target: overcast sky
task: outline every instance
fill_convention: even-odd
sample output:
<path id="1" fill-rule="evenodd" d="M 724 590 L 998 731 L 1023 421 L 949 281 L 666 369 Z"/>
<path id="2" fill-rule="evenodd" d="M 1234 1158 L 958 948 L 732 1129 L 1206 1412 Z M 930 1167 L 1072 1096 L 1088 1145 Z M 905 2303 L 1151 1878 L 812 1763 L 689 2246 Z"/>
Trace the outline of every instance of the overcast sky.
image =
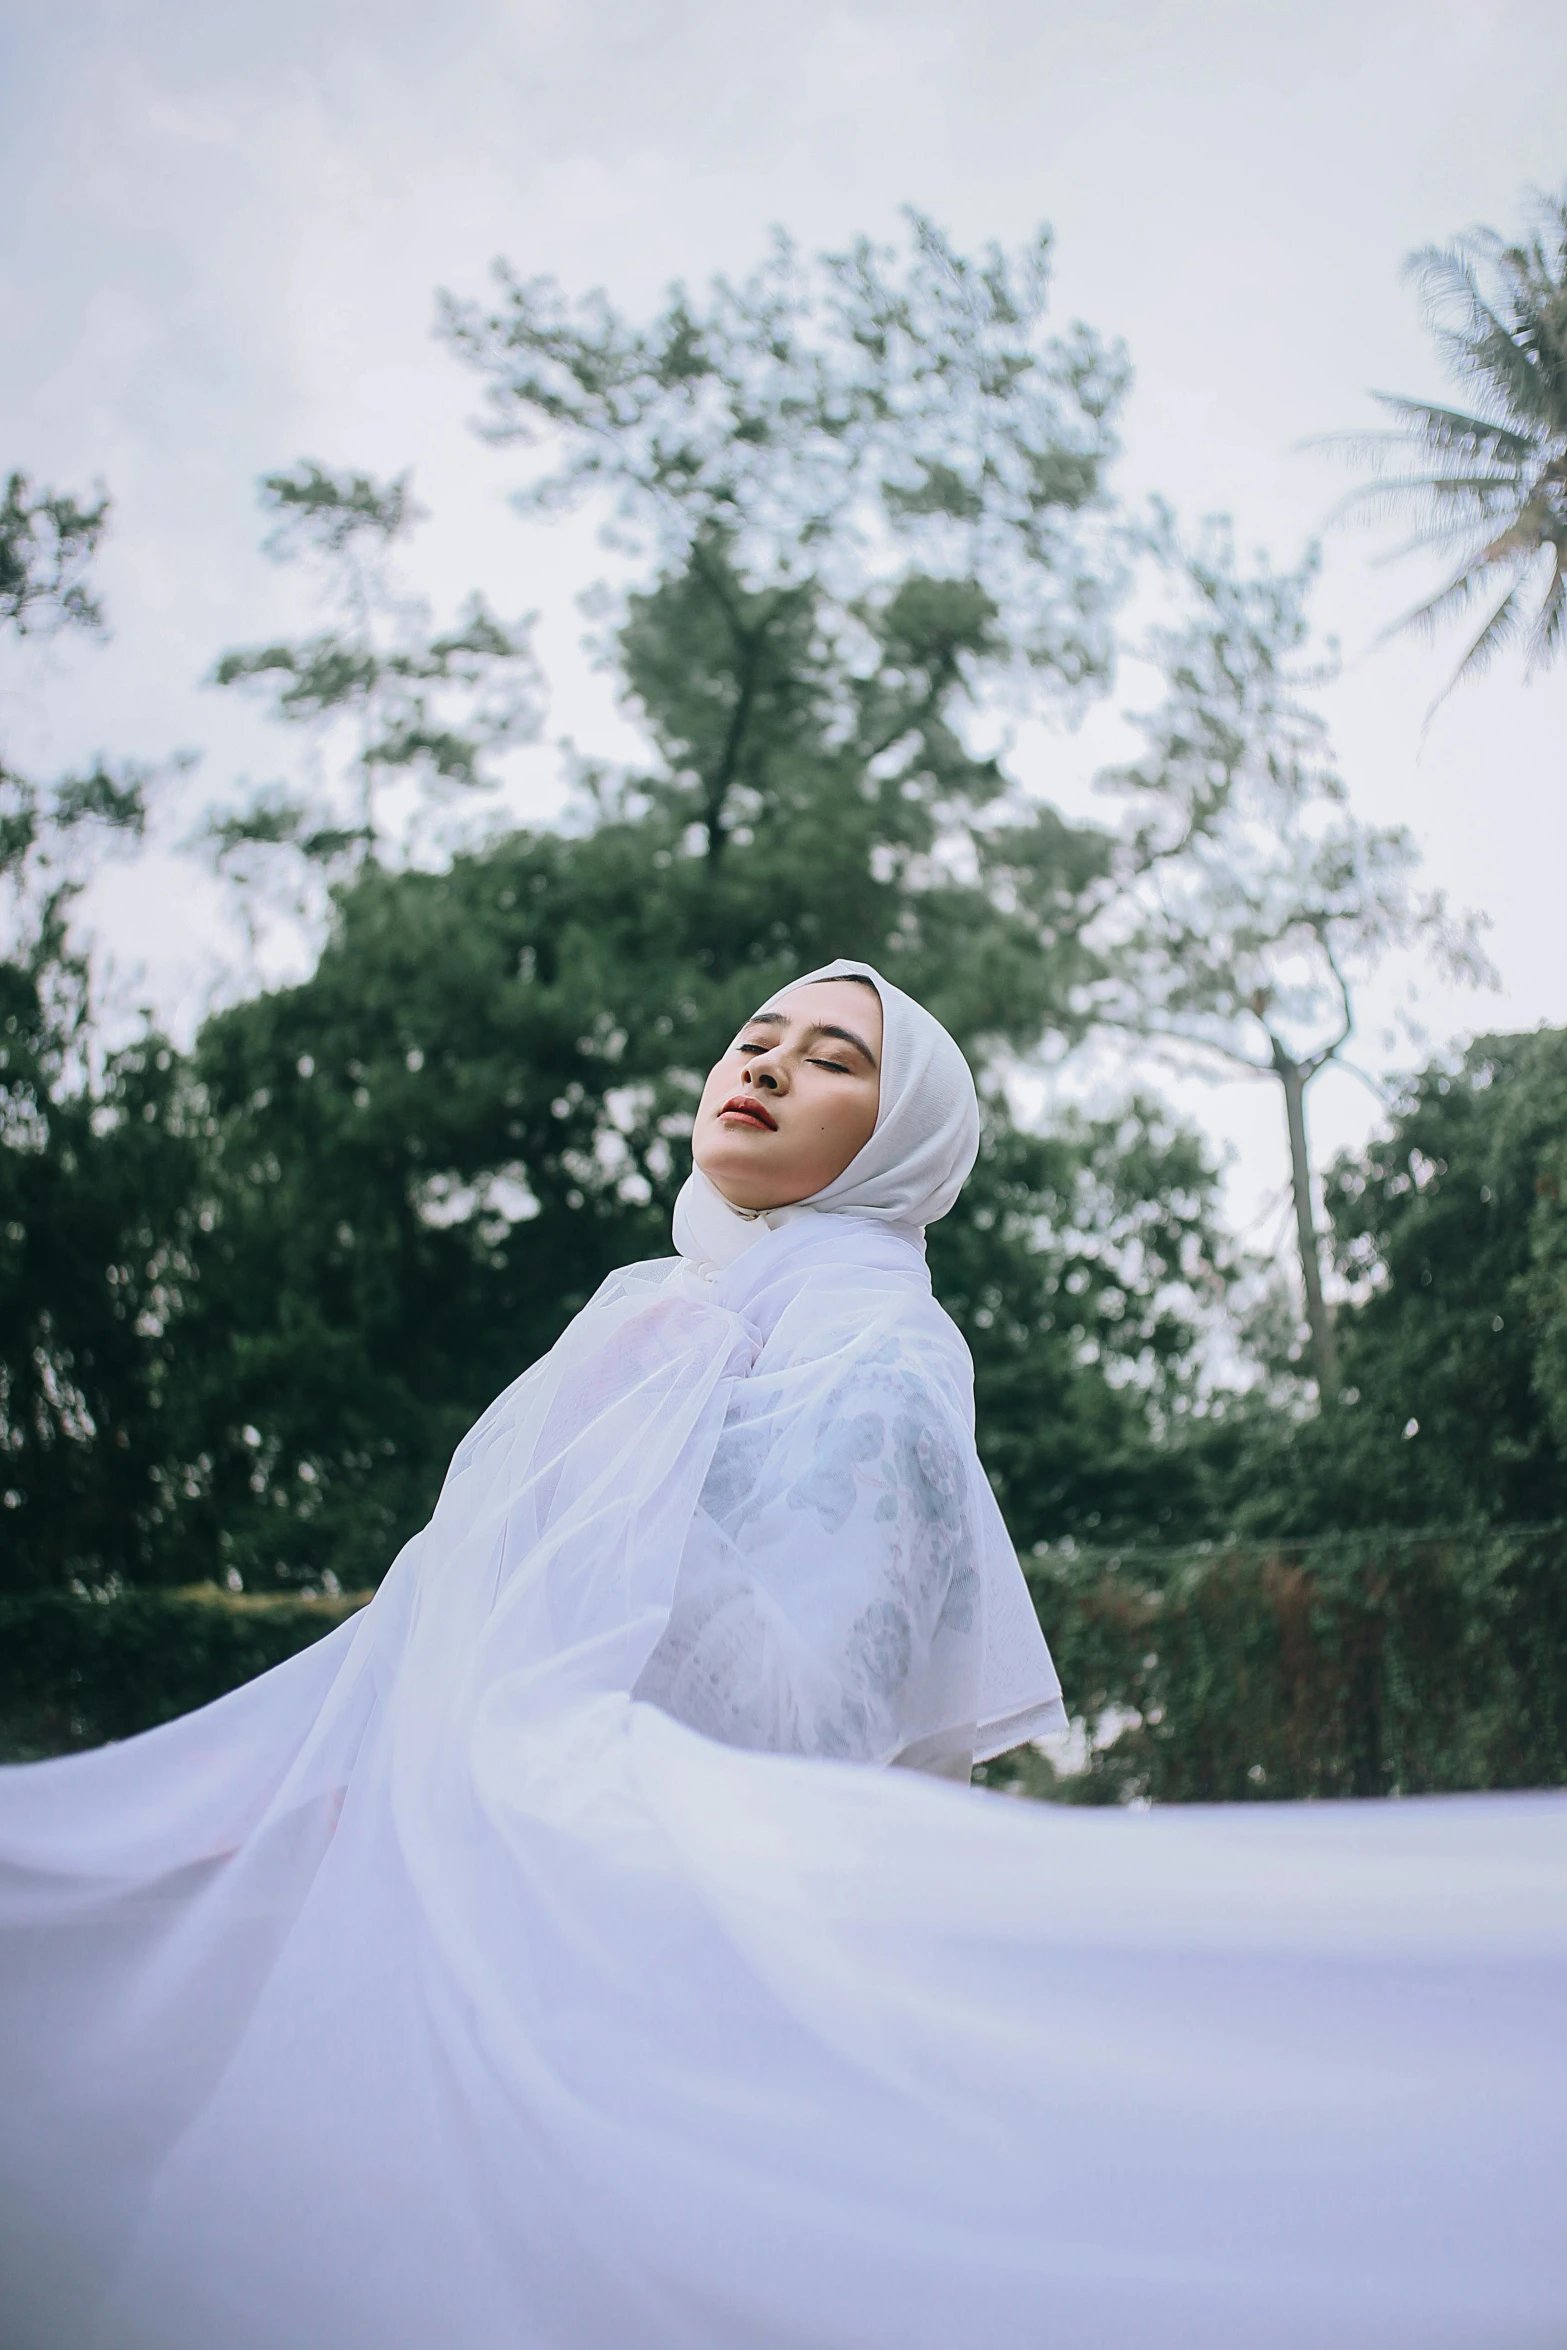
<path id="1" fill-rule="evenodd" d="M 198 685 L 217 650 L 303 617 L 288 580 L 259 556 L 254 477 L 303 453 L 382 470 L 412 463 L 432 519 L 418 541 L 417 574 L 442 602 L 480 584 L 505 611 L 537 608 L 553 694 L 551 734 L 623 754 L 631 741 L 579 653 L 575 596 L 595 562 L 586 533 L 525 529 L 505 505 L 514 466 L 468 431 L 477 389 L 430 336 L 435 287 L 478 292 L 494 255 L 643 308 L 674 278 L 745 269 L 775 221 L 813 248 L 894 231 L 901 204 L 927 208 L 963 242 L 1016 241 L 1047 220 L 1058 234 L 1057 313 L 1125 338 L 1137 370 L 1120 487 L 1235 515 L 1241 541 L 1292 560 L 1344 485 L 1309 437 L 1368 420 L 1367 389 L 1443 390 L 1400 260 L 1479 221 L 1520 226 L 1525 188 L 1567 181 L 1567 12 L 1558 0 L 1095 0 L 913 0 L 712 6 L 709 0 L 268 0 L 0 0 L 0 461 L 75 487 L 102 476 L 115 496 L 115 536 L 101 570 L 115 631 L 107 650 L 62 647 L 0 675 L 5 742 L 43 767 L 98 749 L 143 756 L 202 747 L 202 791 L 282 771 L 288 747 L 262 721 Z M 1527 685 L 1509 664 L 1422 723 L 1455 648 L 1371 644 L 1416 583 L 1373 563 L 1375 541 L 1333 533 L 1317 613 L 1344 644 L 1346 672 L 1325 700 L 1353 798 L 1367 817 L 1412 825 L 1434 884 L 1488 913 L 1504 992 L 1477 1000 L 1429 988 L 1423 1008 L 1434 1042 L 1468 1027 L 1567 1021 L 1560 896 L 1567 859 L 1567 668 Z M 187 1023 L 225 957 L 219 902 L 189 866 L 166 859 L 101 895 L 97 914 L 119 965 L 168 1016 Z M 1229 1091 L 1197 1106 L 1241 1150 L 1236 1209 L 1250 1215 L 1280 1177 L 1276 1104 Z M 1078 807 L 1095 742 L 1039 731 L 1019 747 L 1028 784 Z M 1332 1078 L 1313 1100 L 1320 1149 L 1364 1133 L 1376 1104 L 1348 1078 Z M 557 802 L 559 757 L 546 747 L 518 766 L 519 810 L 543 815 Z M 1407 1065 L 1414 1048 L 1381 1041 L 1392 985 L 1380 992 L 1368 1060 Z"/>

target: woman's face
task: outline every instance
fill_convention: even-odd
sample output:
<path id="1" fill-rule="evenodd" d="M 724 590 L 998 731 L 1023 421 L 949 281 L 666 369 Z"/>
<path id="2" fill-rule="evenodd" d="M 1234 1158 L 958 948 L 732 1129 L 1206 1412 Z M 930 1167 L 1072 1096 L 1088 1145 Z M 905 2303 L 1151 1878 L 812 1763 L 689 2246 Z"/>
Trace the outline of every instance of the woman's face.
<path id="1" fill-rule="evenodd" d="M 873 987 L 847 980 L 822 980 L 794 989 L 747 1023 L 708 1077 L 692 1133 L 694 1162 L 733 1206 L 753 1210 L 776 1208 L 810 1198 L 837 1178 L 870 1138 L 878 1117 L 883 1026 L 880 998 Z"/>

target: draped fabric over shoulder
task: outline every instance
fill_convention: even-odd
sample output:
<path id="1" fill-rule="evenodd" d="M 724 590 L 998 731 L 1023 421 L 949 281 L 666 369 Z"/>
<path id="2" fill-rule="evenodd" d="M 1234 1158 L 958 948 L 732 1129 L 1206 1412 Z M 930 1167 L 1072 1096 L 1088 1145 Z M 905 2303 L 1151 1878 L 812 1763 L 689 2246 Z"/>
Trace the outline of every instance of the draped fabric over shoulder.
<path id="1" fill-rule="evenodd" d="M 1065 1719 L 1055 1673 L 974 1449 L 967 1352 L 929 1291 L 921 1228 L 956 1197 L 978 1137 L 972 1085 L 949 1038 L 865 965 L 883 997 L 886 1037 L 878 1130 L 839 1182 L 804 1206 L 742 1218 L 697 1179 L 681 1200 L 678 1256 L 620 1272 L 458 1447 L 435 1510 L 358 1618 L 219 1704 L 118 1747 L 0 1774 L 0 2350 L 1030 2350 L 1160 2342 L 1193 2350 L 1538 2350 L 1567 2336 L 1561 2181 L 1567 2174 L 1567 1806 L 1551 1796 L 1137 1815 L 1021 1805 L 938 1780 Z"/>

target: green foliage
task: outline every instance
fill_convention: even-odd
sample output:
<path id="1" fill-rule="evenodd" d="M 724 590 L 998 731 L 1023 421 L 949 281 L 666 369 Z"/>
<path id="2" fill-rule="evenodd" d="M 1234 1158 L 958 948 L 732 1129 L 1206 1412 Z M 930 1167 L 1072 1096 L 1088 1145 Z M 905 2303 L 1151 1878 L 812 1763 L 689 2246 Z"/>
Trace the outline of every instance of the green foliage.
<path id="1" fill-rule="evenodd" d="M 386 484 L 357 471 L 334 473 L 311 460 L 302 460 L 292 469 L 263 476 L 258 490 L 263 511 L 276 517 L 275 526 L 265 543 L 267 553 L 286 561 L 302 554 L 329 558 L 348 557 L 353 563 L 382 552 L 423 517 L 411 494 L 411 473 L 406 471 Z"/>
<path id="2" fill-rule="evenodd" d="M 815 585 L 748 591 L 720 544 L 696 547 L 684 569 L 633 598 L 618 643 L 629 688 L 665 765 L 626 784 L 598 810 L 639 828 L 677 955 L 696 971 L 766 973 L 765 985 L 855 945 L 924 996 L 958 1034 L 1033 1043 L 1042 1029 L 1080 1025 L 1073 999 L 1096 965 L 1082 938 L 1108 874 L 1105 836 L 1011 797 L 997 762 L 968 755 L 956 723 L 970 686 L 963 662 L 989 626 L 985 599 L 965 583 L 912 579 L 863 616 L 864 637 L 852 662 L 826 631 Z M 736 994 L 723 1026 L 750 1009 Z"/>
<path id="3" fill-rule="evenodd" d="M 1376 395 L 1397 422 L 1387 433 L 1354 437 L 1349 447 L 1370 461 L 1379 479 L 1350 502 L 1364 509 L 1407 513 L 1416 525 L 1407 550 L 1439 548 L 1455 562 L 1447 582 L 1401 623 L 1432 629 L 1481 601 L 1497 597 L 1452 681 L 1484 668 L 1502 645 L 1524 638 L 1530 666 L 1546 664 L 1567 644 L 1567 198 L 1540 201 L 1534 235 L 1512 244 L 1491 230 L 1476 231 L 1447 249 L 1425 248 L 1409 259 L 1441 357 L 1472 403 L 1463 410 L 1401 396 Z"/>
<path id="4" fill-rule="evenodd" d="M 328 1632 L 363 1602 L 363 1594 L 348 1598 L 239 1598 L 212 1585 L 179 1591 L 57 1592 L 0 1598 L 0 1761 L 29 1761 L 132 1735 L 214 1700 L 301 1650 Z"/>
<path id="5" fill-rule="evenodd" d="M 34 489 L 23 473 L 10 474 L 0 506 L 0 630 L 10 626 L 18 634 L 50 634 L 62 626 L 99 627 L 103 615 L 85 576 L 107 526 L 108 499 L 101 495 L 93 505 L 84 505 L 71 494 Z"/>
<path id="6" fill-rule="evenodd" d="M 1402 1101 L 1388 1139 L 1335 1171 L 1330 1196 L 1339 1263 L 1370 1292 L 1346 1326 L 1345 1377 L 1358 1399 L 1336 1415 L 1338 1430 L 1353 1430 L 1346 1467 L 1366 1499 L 1408 1521 L 1418 1509 L 1498 1520 L 1558 1516 L 1567 1502 L 1567 1457 L 1556 1372 L 1562 1341 L 1561 1308 L 1551 1273 L 1559 1251 L 1559 1204 L 1552 1187 L 1567 1136 L 1567 1033 L 1543 1030 L 1532 1035 L 1478 1038 L 1456 1068 L 1438 1063 L 1422 1074 Z"/>
<path id="7" fill-rule="evenodd" d="M 551 279 L 522 280 L 501 265 L 495 307 L 444 300 L 449 341 L 488 381 L 492 439 L 545 452 L 521 503 L 543 515 L 595 497 L 607 503 L 617 538 L 651 538 L 669 571 L 682 571 L 695 548 L 723 544 L 753 591 L 812 576 L 845 618 L 873 584 L 888 585 L 907 567 L 979 583 L 996 606 L 995 643 L 1067 688 L 1104 678 L 1112 660 L 1109 618 L 1123 583 L 1102 485 L 1129 376 L 1124 354 L 1078 325 L 1059 337 L 1045 331 L 1051 241 L 1045 233 L 1017 255 L 962 256 L 930 221 L 911 214 L 905 255 L 865 243 L 808 265 L 781 235 L 765 263 L 739 287 L 717 279 L 701 305 L 677 285 L 661 315 L 639 328 L 618 315 L 600 293 L 571 308 Z"/>
<path id="8" fill-rule="evenodd" d="M 150 1037 L 112 1057 L 92 1087 L 62 1079 L 36 985 L 12 968 L 0 967 L 0 1119 L 0 1505 L 4 1505 L 3 1584 L 8 1589 L 142 1577 L 153 1569 L 177 1496 L 169 1487 L 166 1459 L 168 1394 L 176 1370 L 176 1327 L 190 1273 L 188 1204 L 198 1171 L 172 1053 Z"/>
<path id="9" fill-rule="evenodd" d="M 1369 1531 L 1296 1546 L 1229 1546 L 1195 1552 L 1055 1553 L 1029 1561 L 1030 1583 L 1073 1710 L 1094 1734 L 1086 1773 L 1040 1789 L 1080 1800 L 1224 1801 L 1315 1796 L 1362 1796 L 1567 1783 L 1567 1526 L 1456 1535 Z"/>
<path id="10" fill-rule="evenodd" d="M 407 472 L 386 484 L 354 471 L 335 474 L 309 460 L 261 482 L 262 508 L 278 518 L 266 548 L 280 561 L 304 560 L 338 614 L 337 625 L 305 638 L 232 650 L 217 660 L 211 683 L 266 691 L 278 720 L 309 729 L 344 755 L 343 773 L 305 798 L 274 787 L 254 795 L 240 810 L 215 817 L 209 831 L 222 859 L 243 869 L 259 853 L 291 848 L 312 864 L 338 870 L 394 844 L 387 788 L 410 786 L 419 801 L 442 801 L 492 784 L 495 756 L 537 734 L 541 684 L 531 648 L 532 620 L 504 623 L 475 594 L 449 629 L 433 629 L 427 608 L 398 587 L 388 571 L 389 551 L 423 516 L 412 500 Z M 405 845 L 410 821 L 404 810 L 397 845 Z"/>
<path id="11" fill-rule="evenodd" d="M 1567 1512 L 1567 1448 L 1562 1385 L 1567 1306 L 1563 1293 L 1560 1171 L 1567 1142 L 1567 1033 L 1478 1038 L 1458 1063 L 1444 1056 L 1410 1083 L 1383 1138 L 1338 1162 L 1326 1185 L 1338 1268 L 1352 1290 L 1338 1317 L 1342 1388 L 1321 1412 L 1304 1412 L 1289 1380 L 1221 1406 L 1185 1434 L 1206 1532 L 1300 1537 L 1331 1528 L 1552 1521 Z"/>
<path id="12" fill-rule="evenodd" d="M 11 1590 L 83 1580 L 99 1584 L 146 1571 L 167 1513 L 161 1416 L 172 1362 L 171 1326 L 189 1264 L 183 1248 L 184 1211 L 194 1172 L 174 1055 L 154 1036 L 105 1057 L 93 1050 L 88 955 L 70 932 L 71 905 L 93 860 L 111 844 L 139 837 L 145 821 L 147 776 L 100 765 L 85 775 L 41 783 L 0 765 L 0 907 L 6 934 L 0 969 L 0 1552 L 0 1576 Z M 31 492 L 13 476 L 0 517 L 0 623 L 22 634 L 100 621 L 83 569 L 105 526 L 106 502 L 85 508 L 70 496 Z"/>
<path id="13" fill-rule="evenodd" d="M 116 774 L 101 760 L 84 774 L 46 782 L 21 775 L 0 752 L 0 917 L 4 920 L 6 962 L 15 986 L 29 980 L 40 1000 L 30 1018 L 41 1049 L 61 1053 L 77 1040 L 86 1018 L 86 963 L 68 938 L 68 914 L 89 863 L 110 840 L 139 839 L 146 823 L 148 773 L 128 766 Z M 101 630 L 103 612 L 89 585 L 88 567 L 107 526 L 108 498 L 86 507 L 71 494 L 33 489 L 24 476 L 12 473 L 0 509 L 0 636 L 49 636 L 68 629 Z"/>
<path id="14" fill-rule="evenodd" d="M 207 1026 L 196 1059 L 211 1117 L 212 1228 L 199 1249 L 198 1323 L 186 1331 L 187 1455 L 212 1462 L 202 1502 L 222 1562 L 252 1582 L 313 1581 L 328 1566 L 344 1581 L 375 1581 L 428 1510 L 451 1447 L 485 1402 L 544 1350 L 613 1265 L 666 1247 L 672 1164 L 659 1121 L 681 1104 L 662 1071 L 687 1038 L 698 1007 L 651 964 L 633 1035 L 617 1025 L 602 980 L 617 921 L 635 929 L 642 913 L 642 872 L 615 844 L 518 835 L 442 874 L 365 872 L 339 902 L 336 934 L 305 985 L 238 1005 Z"/>
<path id="15" fill-rule="evenodd" d="M 1407 829 L 1368 826 L 1350 811 L 1323 724 L 1305 697 L 1330 672 L 1306 660 L 1314 553 L 1294 573 L 1239 573 L 1228 523 L 1211 523 L 1197 547 L 1183 548 L 1166 522 L 1156 541 L 1161 558 L 1183 585 L 1185 621 L 1155 632 L 1149 648 L 1168 680 L 1162 706 L 1140 721 L 1148 745 L 1142 758 L 1101 778 L 1129 804 L 1118 869 L 1124 887 L 1109 902 L 1111 934 L 1095 1007 L 1102 1023 L 1125 1034 L 1154 1038 L 1200 1066 L 1276 1080 L 1283 1092 L 1299 1270 L 1320 1395 L 1331 1397 L 1339 1383 L 1330 1313 L 1322 1295 L 1319 1236 L 1304 1103 L 1310 1082 L 1343 1052 L 1355 1029 L 1355 985 L 1394 945 L 1425 944 L 1452 974 L 1474 979 L 1485 971 L 1471 923 L 1452 921 L 1440 896 L 1421 896 L 1412 885 L 1418 856 Z"/>
<path id="16" fill-rule="evenodd" d="M 1108 881 L 1105 838 L 1012 795 L 996 760 L 971 754 L 962 733 L 966 703 L 1022 668 L 1067 695 L 1106 677 L 1123 565 L 1102 482 L 1126 377 L 1124 359 L 1079 328 L 1060 339 L 1044 331 L 1049 246 L 969 260 L 918 219 L 904 259 L 865 244 L 809 269 L 784 242 L 740 288 L 719 281 L 702 307 L 679 289 L 647 328 L 632 327 L 598 295 L 571 311 L 549 281 L 521 282 L 503 270 L 497 308 L 446 303 L 448 336 L 488 381 L 494 439 L 542 449 L 523 507 L 544 515 L 591 496 L 611 515 L 615 544 L 651 543 L 657 574 L 627 595 L 611 649 L 664 768 L 630 783 L 624 807 L 656 808 L 717 867 L 750 846 L 752 884 L 707 907 L 698 968 L 786 970 L 786 938 L 814 961 L 853 942 L 937 986 L 949 1025 L 1024 1041 L 1064 1019 L 1091 964 L 1081 934 Z"/>
<path id="17" fill-rule="evenodd" d="M 929 1236 L 930 1263 L 935 1291 L 961 1326 L 974 1357 L 980 1451 L 1011 1532 L 1020 1546 L 1060 1539 L 1155 1537 L 1195 1508 L 1188 1458 L 1163 1440 L 1190 1410 L 1206 1324 L 1225 1294 L 1229 1274 L 1216 1225 L 1216 1178 L 1196 1138 L 1153 1103 L 1138 1100 L 1114 1120 L 1068 1120 L 1048 1136 L 1028 1134 L 991 1113 L 978 1165 L 956 1209 Z"/>
<path id="18" fill-rule="evenodd" d="M 1554 1130 L 1543 1135 L 1536 1160 L 1534 1201 L 1530 1211 L 1530 1264 L 1513 1289 L 1533 1338 L 1532 1382 L 1557 1458 L 1567 1463 L 1567 1105 L 1560 1102 L 1558 1069 L 1558 1111 Z"/>

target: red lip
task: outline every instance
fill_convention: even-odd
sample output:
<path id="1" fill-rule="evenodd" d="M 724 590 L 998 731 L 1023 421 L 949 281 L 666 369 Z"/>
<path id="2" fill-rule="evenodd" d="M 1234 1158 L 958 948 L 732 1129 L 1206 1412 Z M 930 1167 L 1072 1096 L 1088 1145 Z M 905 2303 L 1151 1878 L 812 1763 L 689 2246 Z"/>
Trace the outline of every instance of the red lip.
<path id="1" fill-rule="evenodd" d="M 731 1097 L 716 1114 L 721 1118 L 734 1114 L 739 1115 L 769 1131 L 776 1131 L 776 1121 L 755 1097 Z"/>

